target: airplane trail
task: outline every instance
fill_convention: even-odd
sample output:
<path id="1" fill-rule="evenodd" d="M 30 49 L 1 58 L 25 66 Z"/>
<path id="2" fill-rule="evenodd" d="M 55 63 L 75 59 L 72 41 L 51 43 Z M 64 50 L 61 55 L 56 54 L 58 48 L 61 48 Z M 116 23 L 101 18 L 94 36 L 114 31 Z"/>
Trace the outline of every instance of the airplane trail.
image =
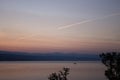
<path id="1" fill-rule="evenodd" d="M 91 21 L 92 20 L 84 20 L 86 21 L 82 21 L 77 23 L 72 24 L 59 27 L 58 28 L 59 30 L 68 28 L 79 24 L 83 24 Z"/>
<path id="2" fill-rule="evenodd" d="M 58 30 L 62 30 L 65 29 L 76 26 L 77 25 L 83 24 L 91 22 L 102 19 L 108 18 L 114 16 L 120 15 L 120 13 L 113 13 L 115 14 L 108 15 L 101 17 L 93 19 L 87 20 L 86 20 L 79 22 L 67 25 L 59 27 L 57 27 Z M 18 39 L 25 39 L 27 37 L 21 37 Z M 31 35 L 33 36 L 27 36 L 30 37 L 34 37 L 36 35 Z"/>
<path id="3" fill-rule="evenodd" d="M 120 13 L 115 13 L 113 14 L 108 15 L 101 17 L 99 17 L 94 19 L 86 20 L 79 22 L 67 25 L 58 27 L 58 30 L 66 29 L 74 26 L 87 23 L 91 22 L 102 19 L 108 18 L 114 16 L 120 15 Z"/>

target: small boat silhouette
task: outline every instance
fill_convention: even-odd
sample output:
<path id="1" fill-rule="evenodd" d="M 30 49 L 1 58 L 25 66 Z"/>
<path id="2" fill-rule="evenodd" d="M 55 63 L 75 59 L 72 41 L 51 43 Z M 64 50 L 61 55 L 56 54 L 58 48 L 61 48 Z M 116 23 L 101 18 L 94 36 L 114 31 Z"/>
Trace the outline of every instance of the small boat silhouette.
<path id="1" fill-rule="evenodd" d="M 75 61 L 73 64 L 77 64 Z"/>

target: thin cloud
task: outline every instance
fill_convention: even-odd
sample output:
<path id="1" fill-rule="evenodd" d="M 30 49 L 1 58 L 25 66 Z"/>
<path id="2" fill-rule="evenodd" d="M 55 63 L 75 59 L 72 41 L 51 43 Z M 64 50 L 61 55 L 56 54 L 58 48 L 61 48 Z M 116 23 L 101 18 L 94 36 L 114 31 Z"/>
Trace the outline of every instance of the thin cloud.
<path id="1" fill-rule="evenodd" d="M 91 22 L 102 19 L 108 18 L 114 16 L 120 15 L 120 13 L 116 13 L 112 14 L 101 17 L 89 20 L 85 20 L 83 21 L 71 24 L 59 27 L 58 26 L 58 30 L 60 30 L 72 27 L 78 25 L 87 23 Z"/>

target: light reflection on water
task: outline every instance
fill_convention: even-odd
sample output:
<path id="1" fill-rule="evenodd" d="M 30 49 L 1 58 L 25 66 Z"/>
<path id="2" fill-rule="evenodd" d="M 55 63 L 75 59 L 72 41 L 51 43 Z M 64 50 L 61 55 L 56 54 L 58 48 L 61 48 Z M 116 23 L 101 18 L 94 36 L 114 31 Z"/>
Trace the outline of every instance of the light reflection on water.
<path id="1" fill-rule="evenodd" d="M 78 64 L 72 64 L 75 62 L 71 61 L 68 62 L 64 61 L 59 62 L 61 61 L 27 61 L 21 62 L 23 61 L 19 62 L 18 61 L 16 62 L 0 62 L 0 80 L 48 80 L 47 78 L 50 73 L 59 71 L 60 70 L 64 67 L 69 67 L 70 69 L 70 75 L 68 76 L 69 80 L 106 80 L 105 75 L 104 77 L 104 72 L 105 68 L 103 64 L 100 63 L 102 62 L 95 61 L 97 62 L 85 61 L 80 61 L 76 63 Z"/>

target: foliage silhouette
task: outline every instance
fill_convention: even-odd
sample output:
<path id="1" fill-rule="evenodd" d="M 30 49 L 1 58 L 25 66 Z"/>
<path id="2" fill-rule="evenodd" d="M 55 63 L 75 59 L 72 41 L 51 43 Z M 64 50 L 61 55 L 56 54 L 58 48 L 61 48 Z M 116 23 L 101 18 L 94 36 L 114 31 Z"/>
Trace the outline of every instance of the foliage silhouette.
<path id="1" fill-rule="evenodd" d="M 113 52 L 109 53 L 104 53 L 100 54 L 100 57 L 102 62 L 107 68 L 105 71 L 105 76 L 110 80 L 120 80 L 120 53 L 118 52 Z"/>
<path id="2" fill-rule="evenodd" d="M 49 75 L 48 79 L 51 80 L 68 80 L 67 77 L 69 73 L 70 68 L 63 68 L 63 70 L 58 72 L 59 73 L 53 73 Z"/>

